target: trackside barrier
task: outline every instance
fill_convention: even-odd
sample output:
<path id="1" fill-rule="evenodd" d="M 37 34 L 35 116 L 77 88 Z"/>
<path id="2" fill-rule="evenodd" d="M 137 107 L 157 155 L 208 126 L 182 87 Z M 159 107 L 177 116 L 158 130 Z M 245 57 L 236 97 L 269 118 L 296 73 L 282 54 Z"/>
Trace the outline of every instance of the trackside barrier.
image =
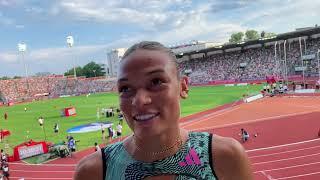
<path id="1" fill-rule="evenodd" d="M 247 83 L 238 83 L 237 86 L 247 86 L 249 84 Z"/>
<path id="2" fill-rule="evenodd" d="M 294 91 L 296 92 L 294 93 L 315 93 L 316 90 L 314 89 L 299 89 Z"/>
<path id="3" fill-rule="evenodd" d="M 234 84 L 226 84 L 223 86 L 227 87 L 231 87 L 236 85 Z"/>
<path id="4" fill-rule="evenodd" d="M 259 95 L 255 95 L 245 99 L 245 102 L 248 103 L 259 99 L 263 98 L 263 95 L 261 94 L 257 94 Z"/>

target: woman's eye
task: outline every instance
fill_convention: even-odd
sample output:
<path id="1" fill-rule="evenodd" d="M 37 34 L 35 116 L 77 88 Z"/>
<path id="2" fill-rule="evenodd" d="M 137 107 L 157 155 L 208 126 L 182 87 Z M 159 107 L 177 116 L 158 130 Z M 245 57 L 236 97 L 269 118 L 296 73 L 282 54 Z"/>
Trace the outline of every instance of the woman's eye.
<path id="1" fill-rule="evenodd" d="M 129 91 L 129 88 L 125 86 L 119 88 L 119 93 L 125 93 Z"/>
<path id="2" fill-rule="evenodd" d="M 157 86 L 162 84 L 164 82 L 162 80 L 158 79 L 152 79 L 152 82 L 151 80 L 152 85 Z"/>

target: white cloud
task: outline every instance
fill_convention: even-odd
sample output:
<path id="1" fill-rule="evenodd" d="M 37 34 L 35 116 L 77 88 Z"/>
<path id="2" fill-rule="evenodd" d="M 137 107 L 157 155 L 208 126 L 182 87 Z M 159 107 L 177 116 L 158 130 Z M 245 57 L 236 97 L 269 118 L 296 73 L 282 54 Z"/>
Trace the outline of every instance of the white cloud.
<path id="1" fill-rule="evenodd" d="M 0 6 L 9 6 L 10 5 L 10 1 L 8 0 L 0 0 Z"/>
<path id="2" fill-rule="evenodd" d="M 14 20 L 5 16 L 0 12 L 0 25 L 10 25 L 14 24 Z"/>
<path id="3" fill-rule="evenodd" d="M 242 24 L 248 23 L 251 24 L 259 24 L 250 28 L 257 28 L 260 30 L 272 30 L 281 33 L 292 31 L 296 28 L 307 26 L 312 26 L 317 23 L 316 17 L 320 17 L 320 13 L 319 9 L 320 5 L 320 1 L 309 0 L 299 1 L 301 0 L 279 1 L 274 0 L 266 1 L 261 1 L 259 5 L 260 9 L 257 11 L 249 11 L 245 12 L 242 16 Z M 311 21 L 315 24 L 310 24 Z"/>
<path id="4" fill-rule="evenodd" d="M 7 63 L 14 63 L 18 62 L 18 55 L 15 53 L 11 53 L 5 52 L 7 53 L 0 53 L 0 62 Z"/>
<path id="5" fill-rule="evenodd" d="M 16 25 L 15 27 L 18 29 L 22 29 L 26 26 L 22 25 Z"/>
<path id="6" fill-rule="evenodd" d="M 77 46 L 70 48 L 65 47 L 63 48 L 49 48 L 33 50 L 29 53 L 28 54 L 28 60 L 31 61 L 35 61 L 48 62 L 52 61 L 57 62 L 68 62 L 72 61 L 73 58 L 80 57 L 84 57 L 100 51 L 105 49 L 105 45 L 93 45 L 91 46 Z"/>
<path id="7" fill-rule="evenodd" d="M 27 13 L 32 13 L 39 14 L 45 12 L 43 8 L 34 6 L 29 6 L 31 7 L 26 7 L 25 10 Z"/>
<path id="8" fill-rule="evenodd" d="M 70 0 L 68 1 L 61 1 L 55 5 L 51 9 L 51 14 L 58 14 L 58 12 L 63 12 L 67 14 L 76 20 L 87 21 L 105 22 L 126 23 L 134 23 L 147 29 L 152 29 L 158 26 L 174 24 L 177 20 L 184 16 L 187 12 L 181 10 L 186 7 L 192 2 L 189 0 L 165 0 L 161 1 L 157 0 L 113 0 L 103 1 L 93 0 L 89 1 L 83 0 Z M 178 7 L 173 10 L 169 9 L 173 6 Z"/>

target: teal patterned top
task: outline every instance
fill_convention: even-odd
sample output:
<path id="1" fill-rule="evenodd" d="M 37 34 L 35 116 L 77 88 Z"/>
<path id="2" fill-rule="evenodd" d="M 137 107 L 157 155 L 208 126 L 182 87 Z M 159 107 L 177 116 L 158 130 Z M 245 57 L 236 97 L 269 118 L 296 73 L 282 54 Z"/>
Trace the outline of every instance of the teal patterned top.
<path id="1" fill-rule="evenodd" d="M 171 156 L 163 159 L 148 163 L 135 160 L 128 153 L 123 146 L 123 142 L 119 142 L 108 146 L 102 150 L 102 155 L 104 166 L 104 180 L 110 180 L 118 179 L 121 180 L 140 180 L 152 176 L 157 176 L 167 174 L 177 175 L 177 180 L 190 179 L 195 179 L 218 180 L 214 172 L 212 165 L 211 149 L 212 135 L 205 132 L 191 132 L 188 136 L 188 140 L 182 146 L 178 152 Z"/>

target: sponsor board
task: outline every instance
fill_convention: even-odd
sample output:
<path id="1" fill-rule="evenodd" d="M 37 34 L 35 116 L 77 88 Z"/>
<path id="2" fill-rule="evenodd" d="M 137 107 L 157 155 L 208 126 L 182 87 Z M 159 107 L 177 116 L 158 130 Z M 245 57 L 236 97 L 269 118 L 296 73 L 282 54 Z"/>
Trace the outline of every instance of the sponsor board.
<path id="1" fill-rule="evenodd" d="M 295 90 L 295 93 L 315 93 L 315 89 L 297 89 L 299 90 Z"/>
<path id="2" fill-rule="evenodd" d="M 247 83 L 238 83 L 237 86 L 247 86 L 249 84 Z"/>
<path id="3" fill-rule="evenodd" d="M 27 146 L 21 147 L 19 148 L 18 151 L 20 159 L 23 159 L 37 155 L 42 154 L 44 153 L 43 146 L 42 144 L 39 144 L 31 146 L 25 147 Z"/>
<path id="4" fill-rule="evenodd" d="M 93 123 L 77 126 L 73 127 L 67 130 L 67 133 L 84 133 L 98 131 L 102 129 L 106 129 L 113 125 L 111 122 L 95 122 L 97 123 Z"/>
<path id="5" fill-rule="evenodd" d="M 226 84 L 223 86 L 227 87 L 231 87 L 236 85 L 234 84 Z"/>
<path id="6" fill-rule="evenodd" d="M 252 96 L 248 98 L 245 99 L 245 102 L 249 103 L 250 102 L 263 98 L 263 95 L 261 94 L 257 94 L 259 95 Z"/>

